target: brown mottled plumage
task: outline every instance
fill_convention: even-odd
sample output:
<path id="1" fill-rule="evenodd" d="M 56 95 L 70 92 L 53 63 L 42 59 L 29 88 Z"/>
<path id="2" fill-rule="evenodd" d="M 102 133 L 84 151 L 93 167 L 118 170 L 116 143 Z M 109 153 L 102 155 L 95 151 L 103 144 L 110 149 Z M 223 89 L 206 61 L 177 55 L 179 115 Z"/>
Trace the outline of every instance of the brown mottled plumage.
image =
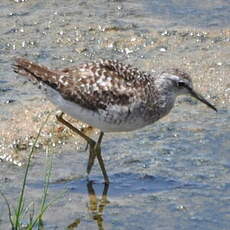
<path id="1" fill-rule="evenodd" d="M 39 65 L 22 58 L 17 58 L 14 67 L 15 72 L 28 77 L 31 80 L 35 82 L 42 82 L 56 90 L 67 100 L 77 103 L 82 106 L 91 110 L 106 109 L 107 105 L 110 104 L 126 105 L 133 101 L 139 94 L 139 97 L 143 97 L 145 93 L 144 89 L 148 83 L 147 77 L 150 75 L 139 71 L 135 68 L 132 68 L 131 65 L 124 65 L 116 61 L 108 60 L 100 60 L 100 62 L 95 63 L 95 62 L 84 64 L 71 68 L 67 68 L 60 70 L 51 71 L 47 67 Z M 137 77 L 143 75 L 143 78 Z"/>
<path id="2" fill-rule="evenodd" d="M 62 102 L 56 100 L 56 96 L 49 92 L 51 88 L 60 95 L 63 100 L 74 103 L 82 108 L 90 111 L 100 119 L 100 125 L 96 124 L 88 118 L 82 120 L 104 131 L 126 131 L 136 129 L 152 123 L 164 116 L 170 111 L 174 104 L 176 96 L 180 94 L 189 93 L 188 89 L 192 89 L 192 82 L 190 76 L 186 73 L 178 69 L 170 69 L 161 73 L 150 74 L 146 72 L 140 71 L 130 65 L 126 65 L 114 60 L 102 60 L 85 64 L 81 64 L 75 67 L 58 70 L 51 70 L 44 66 L 32 62 L 23 58 L 17 58 L 14 67 L 15 72 L 25 76 L 29 79 L 36 82 L 43 83 L 43 88 L 49 98 L 62 109 Z M 108 126 L 119 125 L 121 127 L 110 127 L 103 129 L 101 122 L 109 123 Z M 186 87 L 181 88 L 177 86 L 178 82 L 184 82 Z M 81 114 L 78 115 L 81 121 Z"/>
<path id="3" fill-rule="evenodd" d="M 44 84 L 40 88 L 44 91 L 48 98 L 64 112 L 101 130 L 101 133 L 97 143 L 83 134 L 60 116 L 59 115 L 58 120 L 73 130 L 86 140 L 90 146 L 90 155 L 88 163 L 87 172 L 89 173 L 93 165 L 95 157 L 97 157 L 104 176 L 105 182 L 109 181 L 106 172 L 100 150 L 100 146 L 103 135 L 103 132 L 129 131 L 138 129 L 151 124 L 168 114 L 173 107 L 175 100 L 178 95 L 187 94 L 191 95 L 215 110 L 217 109 L 201 96 L 193 90 L 192 82 L 190 76 L 186 73 L 178 69 L 172 69 L 159 73 L 150 74 L 146 72 L 140 71 L 132 66 L 123 64 L 117 61 L 107 60 L 102 60 L 59 70 L 52 70 L 23 58 L 15 58 L 14 71 L 22 75 L 35 82 Z"/>

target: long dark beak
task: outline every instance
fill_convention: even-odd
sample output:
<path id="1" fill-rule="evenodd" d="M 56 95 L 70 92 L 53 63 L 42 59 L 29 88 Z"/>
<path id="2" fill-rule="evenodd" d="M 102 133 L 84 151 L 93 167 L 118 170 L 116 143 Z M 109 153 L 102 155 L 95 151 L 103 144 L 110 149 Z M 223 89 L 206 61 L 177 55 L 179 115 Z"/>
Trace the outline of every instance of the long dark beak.
<path id="1" fill-rule="evenodd" d="M 191 88 L 189 86 L 189 91 L 191 95 L 192 96 L 205 104 L 209 107 L 217 112 L 217 109 L 210 103 L 201 95 L 196 92 Z"/>

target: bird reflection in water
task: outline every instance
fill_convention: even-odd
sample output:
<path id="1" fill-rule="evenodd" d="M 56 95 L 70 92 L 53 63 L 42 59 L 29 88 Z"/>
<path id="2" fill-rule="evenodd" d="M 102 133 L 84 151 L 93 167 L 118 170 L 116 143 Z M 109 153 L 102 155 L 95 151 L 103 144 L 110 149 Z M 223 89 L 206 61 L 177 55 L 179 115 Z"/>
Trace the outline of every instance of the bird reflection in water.
<path id="1" fill-rule="evenodd" d="M 91 217 L 96 223 L 98 227 L 98 230 L 104 230 L 104 224 L 103 215 L 104 209 L 109 202 L 107 198 L 107 194 L 109 189 L 109 184 L 105 183 L 101 198 L 97 198 L 97 196 L 93 187 L 93 183 L 91 180 L 87 185 L 88 195 L 88 199 L 89 199 L 87 207 Z M 78 218 L 66 228 L 69 230 L 76 230 L 78 226 L 79 226 L 81 221 L 80 218 Z"/>

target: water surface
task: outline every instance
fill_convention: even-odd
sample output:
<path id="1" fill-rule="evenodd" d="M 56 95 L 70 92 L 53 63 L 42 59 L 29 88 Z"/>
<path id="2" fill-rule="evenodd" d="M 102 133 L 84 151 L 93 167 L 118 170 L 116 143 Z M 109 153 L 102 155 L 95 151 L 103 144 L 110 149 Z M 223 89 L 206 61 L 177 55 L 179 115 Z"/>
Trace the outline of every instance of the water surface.
<path id="1" fill-rule="evenodd" d="M 0 124 L 1 132 L 0 143 L 1 155 L 8 154 L 19 159 L 25 159 L 29 152 L 29 145 L 47 114 L 46 112 L 55 110 L 38 90 L 13 73 L 11 69 L 12 57 L 17 56 L 24 56 L 53 68 L 62 68 L 102 57 L 119 59 L 148 71 L 161 70 L 171 67 L 181 67 L 192 75 L 195 88 L 220 109 L 217 114 L 191 98 L 178 98 L 177 104 L 169 115 L 160 121 L 143 129 L 128 133 L 106 134 L 102 147 L 103 155 L 111 182 L 109 188 L 104 188 L 99 168 L 96 164 L 90 177 L 95 183 L 87 186 L 85 172 L 88 156 L 78 138 L 65 133 L 60 138 L 59 131 L 53 136 L 47 135 L 59 127 L 53 114 L 45 128 L 33 161 L 26 190 L 27 203 L 34 201 L 37 208 L 39 204 L 42 191 L 46 144 L 52 142 L 54 156 L 53 173 L 50 188 L 50 198 L 65 193 L 47 212 L 44 218 L 45 229 L 81 229 L 121 229 L 145 230 L 160 229 L 164 230 L 179 229 L 219 230 L 229 228 L 230 214 L 230 124 L 230 91 L 229 38 L 230 6 L 229 1 L 148 1 L 108 1 L 104 0 L 90 1 L 16 1 L 2 0 L 0 4 L 0 61 L 1 65 L 0 76 Z M 14 205 L 20 189 L 25 168 L 3 160 L 0 164 L 0 188 Z M 0 199 L 0 229 L 9 229 L 7 209 L 4 201 Z M 21 150 L 15 153 L 15 146 Z M 94 192 L 99 199 L 95 200 Z"/>

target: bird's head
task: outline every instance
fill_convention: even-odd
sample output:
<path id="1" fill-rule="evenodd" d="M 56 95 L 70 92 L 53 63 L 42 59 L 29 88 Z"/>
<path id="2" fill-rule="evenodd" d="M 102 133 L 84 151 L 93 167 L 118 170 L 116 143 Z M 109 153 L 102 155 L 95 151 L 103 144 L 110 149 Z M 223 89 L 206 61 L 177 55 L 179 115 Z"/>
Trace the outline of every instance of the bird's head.
<path id="1" fill-rule="evenodd" d="M 196 92 L 193 88 L 193 86 L 191 78 L 188 74 L 178 69 L 169 69 L 171 70 L 167 70 L 167 72 L 163 72 L 162 75 L 167 85 L 170 89 L 172 91 L 177 95 L 189 95 L 197 99 L 205 104 L 212 109 L 216 111 L 218 110 L 200 94 Z"/>

